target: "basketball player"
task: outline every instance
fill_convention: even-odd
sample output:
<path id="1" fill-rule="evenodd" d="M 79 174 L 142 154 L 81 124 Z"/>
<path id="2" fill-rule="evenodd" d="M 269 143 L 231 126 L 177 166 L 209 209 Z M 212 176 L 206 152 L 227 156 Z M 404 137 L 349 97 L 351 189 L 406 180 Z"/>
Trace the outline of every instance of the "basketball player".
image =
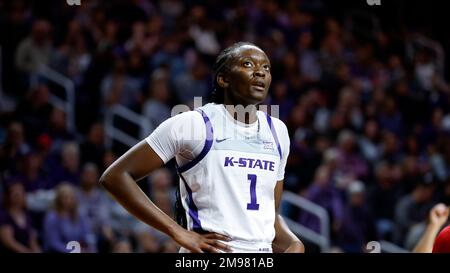
<path id="1" fill-rule="evenodd" d="M 432 253 L 450 253 L 450 225 L 446 227 L 438 234 L 434 243 Z"/>
<path id="2" fill-rule="evenodd" d="M 304 245 L 289 229 L 277 212 L 283 188 L 284 170 L 289 151 L 289 138 L 286 126 L 279 120 L 257 110 L 256 106 L 266 98 L 271 82 L 270 63 L 265 53 L 256 45 L 241 42 L 233 45 L 221 52 L 216 61 L 214 68 L 214 102 L 194 110 L 177 115 L 163 122 L 152 134 L 129 150 L 107 169 L 100 180 L 106 189 L 131 213 L 144 222 L 167 234 L 181 246 L 180 252 L 304 252 Z M 178 202 L 183 211 L 175 222 L 151 202 L 135 183 L 173 158 L 175 157 L 180 180 Z M 250 110 L 244 115 L 237 110 L 240 105 Z"/>
<path id="3" fill-rule="evenodd" d="M 449 239 L 448 241 L 449 236 L 444 234 L 448 233 L 449 227 L 446 232 L 445 229 L 438 235 L 438 234 L 441 229 L 449 219 L 450 211 L 450 207 L 449 207 L 442 203 L 438 203 L 430 210 L 428 218 L 428 222 L 424 232 L 420 239 L 416 245 L 412 252 L 415 253 L 422 253 L 441 252 L 450 251 Z"/>

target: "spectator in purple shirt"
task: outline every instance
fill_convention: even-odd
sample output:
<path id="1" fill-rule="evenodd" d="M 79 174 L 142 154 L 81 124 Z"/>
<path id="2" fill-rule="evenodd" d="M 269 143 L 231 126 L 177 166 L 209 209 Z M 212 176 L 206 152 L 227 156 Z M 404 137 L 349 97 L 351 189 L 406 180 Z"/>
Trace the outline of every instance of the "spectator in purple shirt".
<path id="1" fill-rule="evenodd" d="M 78 203 L 73 186 L 67 183 L 62 183 L 56 188 L 55 206 L 54 210 L 49 211 L 46 216 L 44 222 L 44 234 L 45 250 L 48 252 L 52 252 L 65 253 L 70 251 L 66 247 L 69 242 L 74 241 L 78 242 L 80 244 L 82 252 L 90 252 L 91 250 L 89 244 L 91 231 L 88 223 L 88 219 L 79 212 L 78 207 Z"/>
<path id="2" fill-rule="evenodd" d="M 99 173 L 97 166 L 93 163 L 86 163 L 83 167 L 81 176 L 80 187 L 76 193 L 79 204 L 79 212 L 88 219 L 93 233 L 95 236 L 97 248 L 100 251 L 104 251 L 112 246 L 115 239 L 110 223 L 109 214 L 109 199 L 104 190 L 98 187 Z"/>
<path id="3" fill-rule="evenodd" d="M 317 169 L 314 182 L 307 191 L 306 196 L 307 199 L 326 209 L 330 216 L 331 227 L 332 231 L 337 231 L 342 221 L 343 212 L 344 208 L 340 193 L 332 184 L 329 170 L 326 166 L 322 166 Z M 302 211 L 299 217 L 299 222 L 317 232 L 320 232 L 320 224 L 319 219 L 306 212 Z"/>
<path id="4" fill-rule="evenodd" d="M 52 163 L 57 166 L 53 166 L 50 162 L 48 165 L 52 166 L 51 179 L 51 189 L 60 183 L 60 182 L 65 181 L 70 183 L 73 185 L 79 185 L 80 175 L 79 167 L 80 163 L 80 153 L 78 144 L 74 142 L 65 142 L 62 146 L 60 155 L 60 159 L 54 158 L 52 159 L 57 161 Z"/>
<path id="5" fill-rule="evenodd" d="M 355 178 L 365 178 L 368 173 L 368 168 L 367 164 L 362 156 L 357 152 L 356 139 L 355 135 L 351 131 L 345 130 L 340 133 L 338 138 L 339 146 L 339 164 L 338 168 L 340 169 L 342 173 Z"/>

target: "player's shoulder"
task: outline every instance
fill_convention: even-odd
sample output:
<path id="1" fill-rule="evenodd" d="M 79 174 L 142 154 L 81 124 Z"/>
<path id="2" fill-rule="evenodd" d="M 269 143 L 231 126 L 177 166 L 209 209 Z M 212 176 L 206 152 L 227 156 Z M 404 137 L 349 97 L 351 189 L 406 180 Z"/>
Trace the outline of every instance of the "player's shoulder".
<path id="1" fill-rule="evenodd" d="M 202 120 L 201 114 L 197 111 L 194 109 L 195 110 L 191 110 L 179 113 L 173 116 L 172 117 L 171 119 L 175 120 L 178 122 L 189 122 L 187 123 L 194 122 L 201 122 Z"/>
<path id="2" fill-rule="evenodd" d="M 201 129 L 204 125 L 203 118 L 199 112 L 192 110 L 182 112 L 174 115 L 170 118 L 165 121 L 158 126 L 158 131 L 165 132 L 164 134 L 170 133 L 174 135 L 183 135 L 187 133 Z"/>
<path id="3" fill-rule="evenodd" d="M 206 114 L 207 116 L 212 115 L 214 115 L 222 110 L 223 105 L 214 103 L 208 103 L 200 107 L 194 109 L 195 112 L 202 112 Z"/>
<path id="4" fill-rule="evenodd" d="M 172 120 L 177 123 L 181 123 L 186 126 L 189 125 L 189 126 L 199 124 L 204 124 L 204 119 L 203 115 L 205 115 L 210 119 L 219 111 L 221 106 L 219 104 L 209 103 L 202 106 L 196 108 L 192 110 L 186 111 L 173 116 L 172 115 Z"/>

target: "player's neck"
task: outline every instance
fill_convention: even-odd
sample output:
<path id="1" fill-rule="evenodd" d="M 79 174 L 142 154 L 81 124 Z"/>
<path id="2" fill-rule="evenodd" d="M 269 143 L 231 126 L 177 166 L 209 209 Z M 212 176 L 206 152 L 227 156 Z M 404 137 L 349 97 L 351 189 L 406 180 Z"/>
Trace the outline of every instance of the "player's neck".
<path id="1" fill-rule="evenodd" d="M 238 105 L 230 104 L 224 104 L 224 106 L 226 110 L 230 115 L 232 117 L 236 120 L 242 123 L 249 124 L 255 123 L 257 120 L 257 110 L 256 105 L 249 105 L 245 106 L 237 104 Z"/>
<path id="2" fill-rule="evenodd" d="M 258 105 L 239 102 L 237 102 L 229 98 L 225 97 L 224 102 L 224 104 L 223 102 L 225 108 L 232 117 L 236 120 L 243 123 L 250 124 L 255 123 L 257 120 L 257 106 Z"/>

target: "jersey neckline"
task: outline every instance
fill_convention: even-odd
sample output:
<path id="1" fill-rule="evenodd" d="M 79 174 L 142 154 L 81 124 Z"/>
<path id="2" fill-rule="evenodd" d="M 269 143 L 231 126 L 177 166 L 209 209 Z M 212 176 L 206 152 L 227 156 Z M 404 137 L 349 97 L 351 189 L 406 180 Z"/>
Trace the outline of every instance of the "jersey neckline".
<path id="1" fill-rule="evenodd" d="M 225 107 L 224 104 L 220 104 L 219 107 L 220 108 L 222 113 L 226 118 L 228 121 L 240 127 L 247 129 L 252 129 L 257 128 L 259 119 L 259 111 L 256 112 L 257 118 L 258 119 L 254 122 L 250 124 L 245 123 L 237 120 L 232 117 Z"/>

